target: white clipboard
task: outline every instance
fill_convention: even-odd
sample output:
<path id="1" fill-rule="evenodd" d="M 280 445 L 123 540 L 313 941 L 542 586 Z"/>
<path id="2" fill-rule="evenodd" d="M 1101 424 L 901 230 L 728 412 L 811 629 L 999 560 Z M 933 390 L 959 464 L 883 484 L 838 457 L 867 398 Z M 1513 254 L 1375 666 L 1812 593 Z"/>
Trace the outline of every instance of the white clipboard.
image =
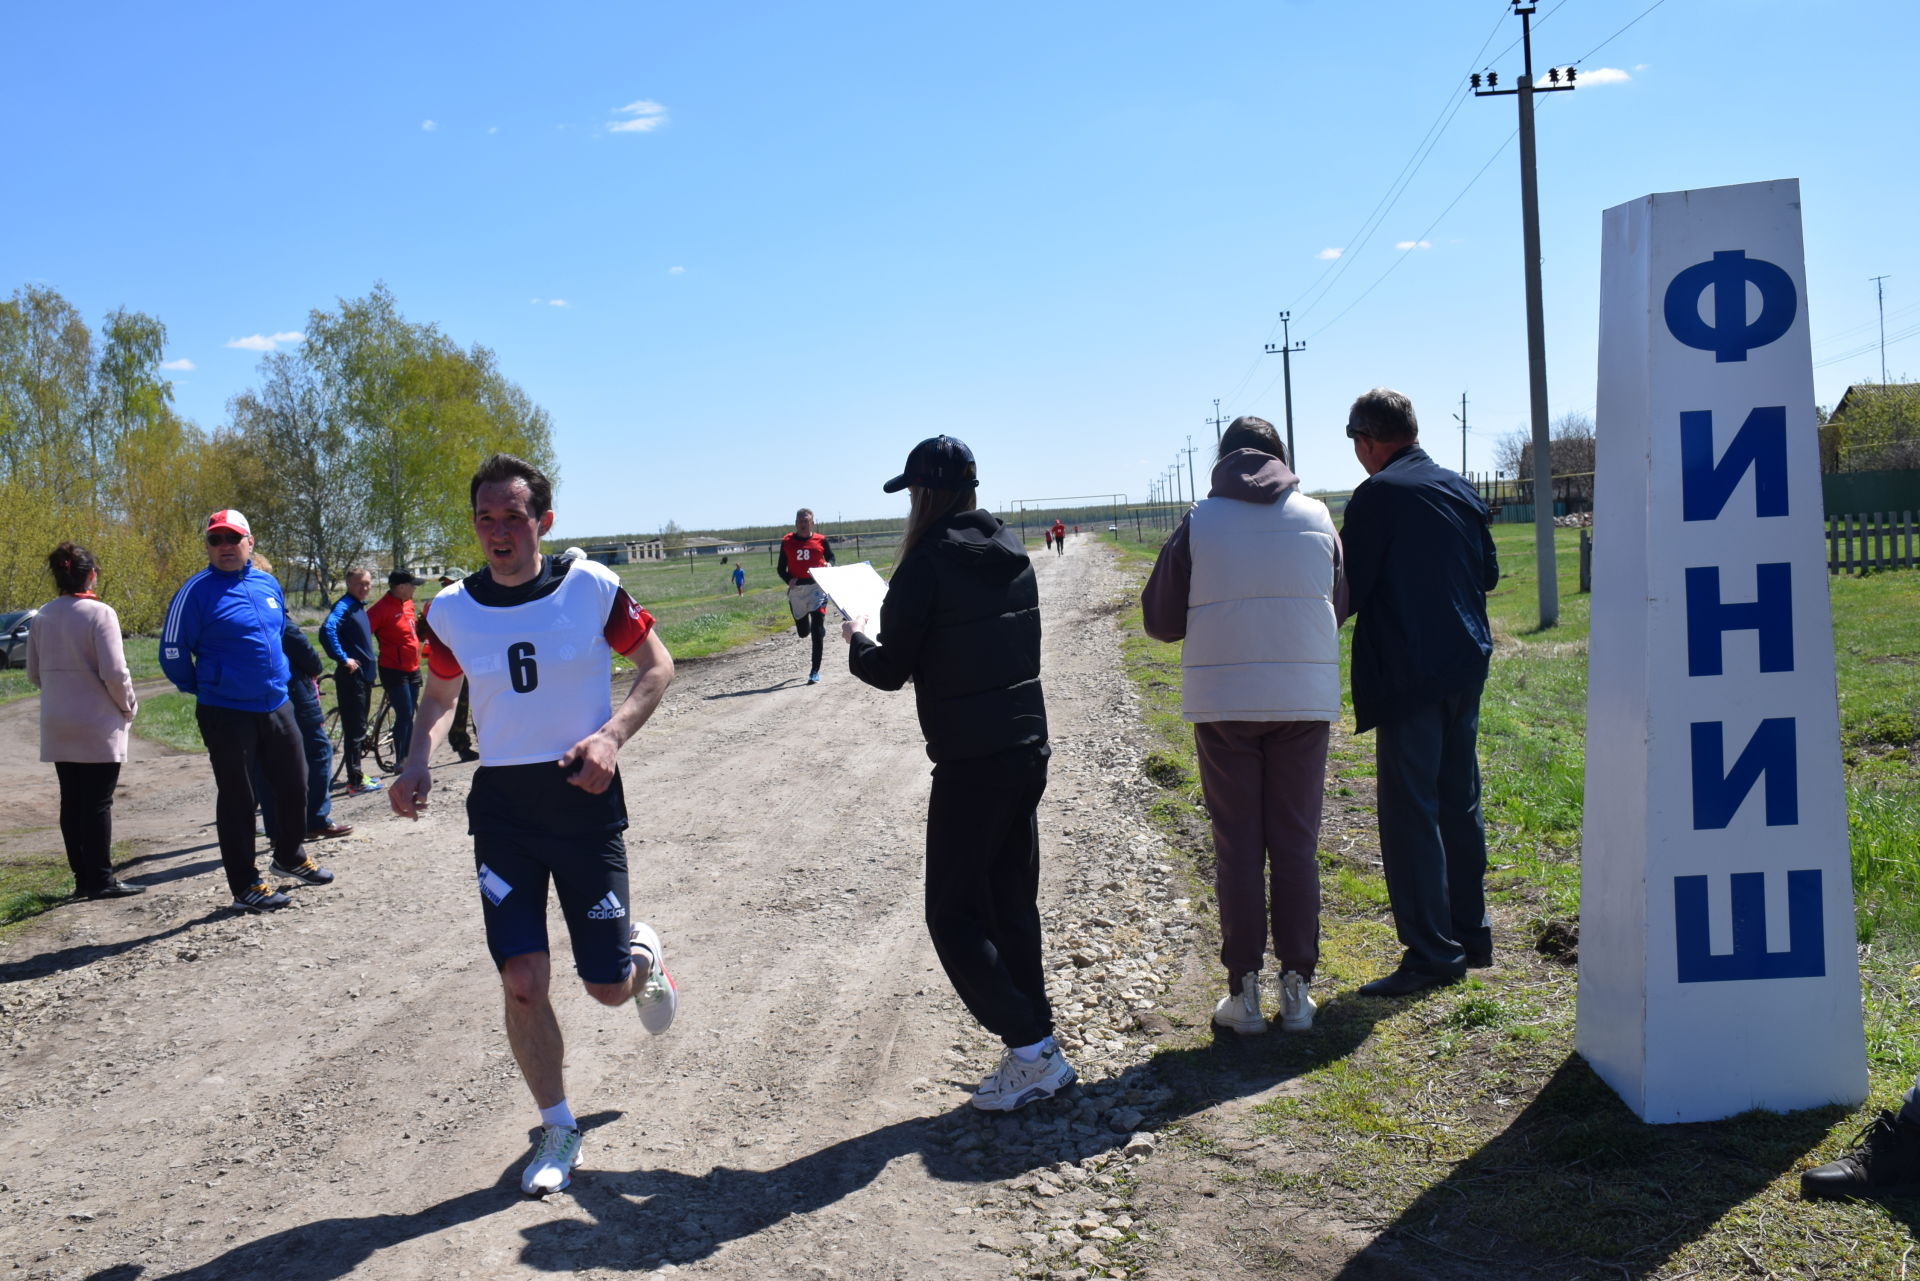
<path id="1" fill-rule="evenodd" d="M 814 581 L 828 596 L 844 617 L 851 619 L 867 618 L 876 624 L 887 590 L 887 585 L 870 563 L 864 561 L 847 566 L 823 566 L 810 571 Z"/>

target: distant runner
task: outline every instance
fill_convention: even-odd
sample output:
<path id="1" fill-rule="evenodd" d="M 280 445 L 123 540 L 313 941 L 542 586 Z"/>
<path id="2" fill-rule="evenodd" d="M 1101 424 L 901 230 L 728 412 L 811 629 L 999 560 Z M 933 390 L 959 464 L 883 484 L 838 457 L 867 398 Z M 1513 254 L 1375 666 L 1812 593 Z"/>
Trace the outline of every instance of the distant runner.
<path id="1" fill-rule="evenodd" d="M 1051 529 L 1053 550 L 1058 554 L 1063 554 L 1066 529 L 1063 521 L 1056 519 Z"/>
<path id="2" fill-rule="evenodd" d="M 575 967 L 589 996 L 609 1006 L 632 1000 L 648 1033 L 663 1033 L 673 1022 L 678 998 L 655 929 L 631 918 L 624 830 L 627 816 L 617 763 L 618 750 L 651 716 L 671 679 L 674 665 L 647 612 L 632 601 L 612 571 L 589 560 L 541 555 L 538 540 L 552 525 L 551 483 L 536 467 L 511 455 L 495 454 L 482 464 L 470 484 L 473 525 L 487 563 L 435 597 L 428 626 L 431 664 L 412 752 L 388 792 L 394 813 L 416 819 L 433 786 L 428 763 L 466 676 L 471 692 L 481 759 L 466 802 L 487 940 L 505 989 L 507 1038 L 540 1113 L 543 1134 L 520 1182 L 523 1193 L 539 1196 L 565 1188 L 580 1160 L 581 1134 L 564 1087 L 562 1036 L 549 999 L 550 965 L 546 901 L 550 878 L 568 927 Z M 611 653 L 625 654 L 637 667 L 633 685 L 617 711 L 610 706 Z"/>
<path id="3" fill-rule="evenodd" d="M 814 568 L 835 563 L 831 547 L 823 536 L 814 532 L 812 509 L 802 508 L 796 512 L 794 531 L 783 537 L 776 569 L 783 582 L 788 583 L 788 599 L 798 637 L 812 639 L 809 684 L 819 684 L 827 598 L 811 577 Z"/>
<path id="4" fill-rule="evenodd" d="M 736 589 L 736 595 L 742 595 L 744 590 L 745 574 L 744 567 L 736 564 L 731 575 L 733 583 Z"/>

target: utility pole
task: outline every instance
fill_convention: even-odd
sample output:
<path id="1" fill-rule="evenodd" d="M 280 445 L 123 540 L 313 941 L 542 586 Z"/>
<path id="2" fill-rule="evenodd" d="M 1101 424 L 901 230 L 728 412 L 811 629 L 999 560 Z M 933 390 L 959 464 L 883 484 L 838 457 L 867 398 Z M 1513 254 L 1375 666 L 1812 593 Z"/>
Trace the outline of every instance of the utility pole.
<path id="1" fill-rule="evenodd" d="M 1180 465 L 1177 453 L 1174 462 L 1169 468 L 1167 473 L 1171 482 L 1171 491 L 1173 495 L 1173 500 L 1176 505 L 1182 503 L 1182 495 L 1180 481 Z"/>
<path id="2" fill-rule="evenodd" d="M 1510 0 L 1523 25 L 1523 72 L 1514 90 L 1497 89 L 1497 72 L 1487 71 L 1483 90 L 1479 72 L 1469 77 L 1475 96 L 1516 96 L 1518 105 L 1525 283 L 1533 453 L 1533 488 L 1538 588 L 1539 626 L 1544 629 L 1557 623 L 1557 586 L 1554 541 L 1552 473 L 1549 431 L 1533 102 L 1534 93 L 1571 90 L 1575 87 L 1575 68 L 1560 68 L 1549 68 L 1547 86 L 1536 88 L 1531 62 L 1530 18 L 1537 8 L 1537 0 Z"/>
<path id="3" fill-rule="evenodd" d="M 1884 274 L 1871 279 L 1876 285 L 1876 292 L 1879 314 L 1881 381 L 1883 387 L 1888 383 L 1885 356 L 1884 313 L 1884 298 L 1882 282 L 1889 277 Z"/>
<path id="4" fill-rule="evenodd" d="M 1462 435 L 1462 462 L 1461 475 L 1465 475 L 1467 471 L 1467 443 L 1468 432 L 1467 411 L 1467 396 L 1464 391 L 1461 399 L 1462 407 L 1460 413 L 1454 416 L 1460 424 Z"/>
<path id="5" fill-rule="evenodd" d="M 1290 311 L 1283 311 L 1278 314 L 1283 327 L 1283 341 L 1280 345 L 1266 344 L 1265 354 L 1281 354 L 1283 358 L 1283 375 L 1287 460 L 1290 467 L 1298 474 L 1299 466 L 1294 444 L 1290 375 L 1290 358 L 1293 353 L 1304 350 L 1305 340 L 1296 343 L 1290 342 Z"/>
<path id="6" fill-rule="evenodd" d="M 1222 435 L 1224 426 L 1231 421 L 1223 418 L 1220 412 L 1220 406 L 1221 402 L 1219 398 L 1215 398 L 1213 402 L 1215 409 L 1214 418 L 1203 421 L 1215 427 L 1216 431 L 1216 444 L 1218 444 Z"/>
<path id="7" fill-rule="evenodd" d="M 1183 451 L 1187 457 L 1188 481 L 1188 492 L 1192 500 L 1197 501 L 1197 487 L 1194 480 L 1192 457 L 1196 451 L 1191 444 L 1191 435 L 1187 435 L 1188 447 Z"/>

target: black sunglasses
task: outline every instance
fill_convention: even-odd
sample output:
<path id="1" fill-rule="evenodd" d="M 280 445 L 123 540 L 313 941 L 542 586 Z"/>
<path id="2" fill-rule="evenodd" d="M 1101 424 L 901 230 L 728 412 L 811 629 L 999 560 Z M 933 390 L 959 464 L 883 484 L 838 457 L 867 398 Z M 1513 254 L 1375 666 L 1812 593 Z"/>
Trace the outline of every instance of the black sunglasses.
<path id="1" fill-rule="evenodd" d="M 242 541 L 244 536 L 240 534 L 228 531 L 211 532 L 206 535 L 206 543 L 210 546 L 236 545 Z"/>
<path id="2" fill-rule="evenodd" d="M 1364 434 L 1357 431 L 1350 422 L 1345 429 L 1346 438 L 1353 439 L 1359 438 Z"/>

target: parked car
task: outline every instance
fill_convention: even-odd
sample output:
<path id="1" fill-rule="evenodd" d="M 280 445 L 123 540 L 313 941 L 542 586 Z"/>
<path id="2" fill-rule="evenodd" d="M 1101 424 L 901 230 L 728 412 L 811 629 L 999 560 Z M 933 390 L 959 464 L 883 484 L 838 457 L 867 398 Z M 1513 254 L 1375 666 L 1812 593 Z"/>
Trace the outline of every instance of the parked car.
<path id="1" fill-rule="evenodd" d="M 26 645 L 32 621 L 38 614 L 37 608 L 0 614 L 0 669 L 24 666 L 26 657 Z"/>

